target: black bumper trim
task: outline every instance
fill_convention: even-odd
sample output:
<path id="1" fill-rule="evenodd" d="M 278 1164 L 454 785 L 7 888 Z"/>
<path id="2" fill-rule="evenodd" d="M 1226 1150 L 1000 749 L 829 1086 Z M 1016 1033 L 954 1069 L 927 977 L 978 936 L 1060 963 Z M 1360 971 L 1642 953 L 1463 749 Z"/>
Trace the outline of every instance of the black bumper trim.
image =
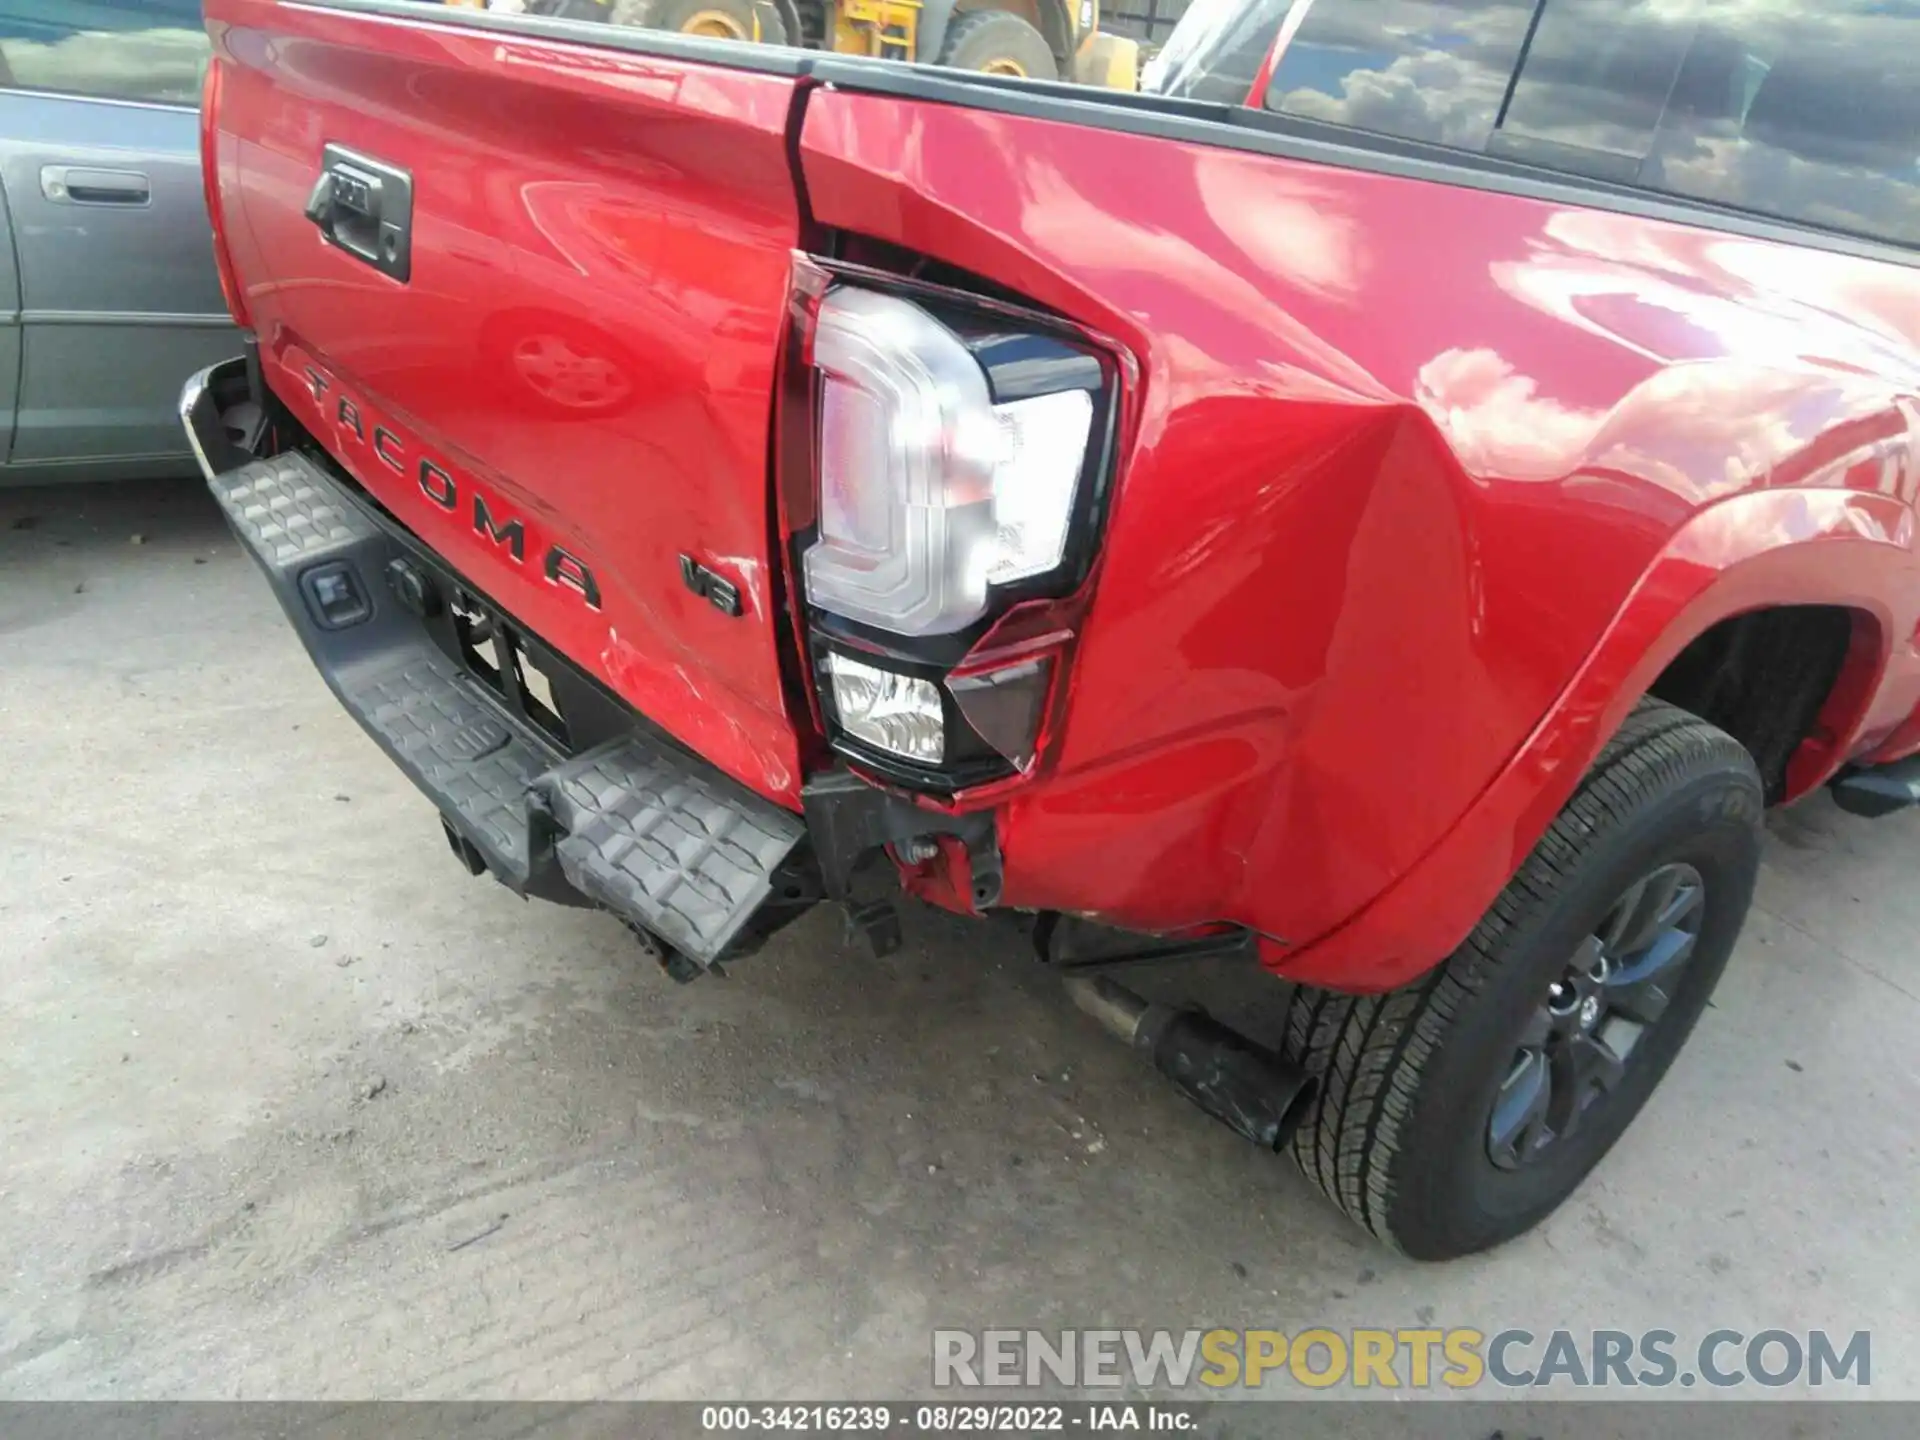
<path id="1" fill-rule="evenodd" d="M 432 642 L 421 620 L 401 605 L 384 583 L 389 562 L 411 550 L 317 463 L 297 451 L 251 461 L 219 429 L 216 375 L 196 377 L 181 405 L 212 490 L 234 532 L 261 567 L 322 675 L 346 709 L 439 810 L 450 829 L 471 845 L 493 875 L 519 893 L 575 904 L 596 904 L 657 936 L 704 966 L 719 959 L 775 889 L 778 873 L 806 834 L 802 819 L 753 794 L 709 765 L 638 730 L 570 758 L 513 716 Z M 316 611 L 315 587 L 302 582 L 320 571 L 348 577 L 366 611 L 347 623 Z"/>

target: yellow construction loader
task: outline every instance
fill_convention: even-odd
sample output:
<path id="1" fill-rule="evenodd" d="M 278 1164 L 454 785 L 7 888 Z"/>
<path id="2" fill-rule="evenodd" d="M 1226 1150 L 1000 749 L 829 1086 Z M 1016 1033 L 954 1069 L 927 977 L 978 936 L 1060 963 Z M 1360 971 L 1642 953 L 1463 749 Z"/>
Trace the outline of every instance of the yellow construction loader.
<path id="1" fill-rule="evenodd" d="M 1138 45 L 1133 39 L 1100 33 L 1098 0 L 443 0 L 453 5 L 594 20 L 712 37 L 825 50 L 839 53 L 935 64 L 998 75 L 1046 80 L 1066 79 L 1128 91 L 1137 87 Z"/>

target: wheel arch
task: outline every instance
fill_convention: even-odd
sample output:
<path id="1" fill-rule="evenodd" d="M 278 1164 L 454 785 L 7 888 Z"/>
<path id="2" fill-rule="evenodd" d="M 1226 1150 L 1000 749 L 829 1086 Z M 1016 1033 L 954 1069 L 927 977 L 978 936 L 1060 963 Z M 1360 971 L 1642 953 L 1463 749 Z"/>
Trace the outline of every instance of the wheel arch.
<path id="1" fill-rule="evenodd" d="M 1860 729 L 1887 655 L 1882 627 L 1873 613 L 1841 604 L 1780 604 L 1742 611 L 1713 623 L 1688 642 L 1651 683 L 1646 693 L 1697 715 L 1740 741 L 1756 762 L 1770 806 L 1800 797 L 1833 773 Z"/>
<path id="2" fill-rule="evenodd" d="M 1441 839 L 1390 887 L 1328 933 L 1298 947 L 1263 946 L 1266 965 L 1286 978 L 1350 991 L 1395 989 L 1431 969 L 1463 940 L 1563 807 L 1594 758 L 1690 646 L 1741 616 L 1789 608 L 1844 612 L 1847 622 L 1846 649 L 1786 762 L 1778 798 L 1791 799 L 1824 781 L 1857 748 L 1883 685 L 1894 639 L 1913 630 L 1915 615 L 1895 612 L 1896 604 L 1916 605 L 1920 584 L 1913 555 L 1914 516 L 1903 500 L 1877 493 L 1783 488 L 1745 492 L 1702 510 L 1677 532 L 1642 576 L 1583 663 L 1517 751 Z"/>

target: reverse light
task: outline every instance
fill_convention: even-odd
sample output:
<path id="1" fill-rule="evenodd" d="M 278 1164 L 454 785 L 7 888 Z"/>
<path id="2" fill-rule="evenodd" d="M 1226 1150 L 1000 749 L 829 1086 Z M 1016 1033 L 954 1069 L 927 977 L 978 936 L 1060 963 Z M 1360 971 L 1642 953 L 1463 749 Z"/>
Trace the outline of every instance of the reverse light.
<path id="1" fill-rule="evenodd" d="M 834 709 L 845 732 L 858 741 L 919 764 L 937 765 L 946 757 L 943 708 L 938 687 L 930 681 L 878 668 L 837 652 L 829 652 L 826 661 Z"/>
<path id="2" fill-rule="evenodd" d="M 822 299 L 815 324 L 812 359 L 819 376 L 819 533 L 802 560 L 808 599 L 834 615 L 908 637 L 944 635 L 966 628 L 988 612 L 990 587 L 1046 574 L 1062 565 L 1092 429 L 1094 400 L 1084 387 L 994 402 L 987 374 L 961 337 L 919 305 L 897 296 L 840 285 Z"/>

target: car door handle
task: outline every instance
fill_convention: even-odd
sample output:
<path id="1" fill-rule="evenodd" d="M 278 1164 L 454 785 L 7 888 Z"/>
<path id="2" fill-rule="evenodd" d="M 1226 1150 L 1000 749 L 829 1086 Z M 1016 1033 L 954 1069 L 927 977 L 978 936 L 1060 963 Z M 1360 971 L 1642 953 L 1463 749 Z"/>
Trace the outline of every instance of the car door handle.
<path id="1" fill-rule="evenodd" d="M 43 197 L 53 203 L 84 205 L 112 205 L 145 206 L 151 203 L 151 185 L 149 176 L 142 172 L 57 165 L 41 167 L 40 182 Z"/>

